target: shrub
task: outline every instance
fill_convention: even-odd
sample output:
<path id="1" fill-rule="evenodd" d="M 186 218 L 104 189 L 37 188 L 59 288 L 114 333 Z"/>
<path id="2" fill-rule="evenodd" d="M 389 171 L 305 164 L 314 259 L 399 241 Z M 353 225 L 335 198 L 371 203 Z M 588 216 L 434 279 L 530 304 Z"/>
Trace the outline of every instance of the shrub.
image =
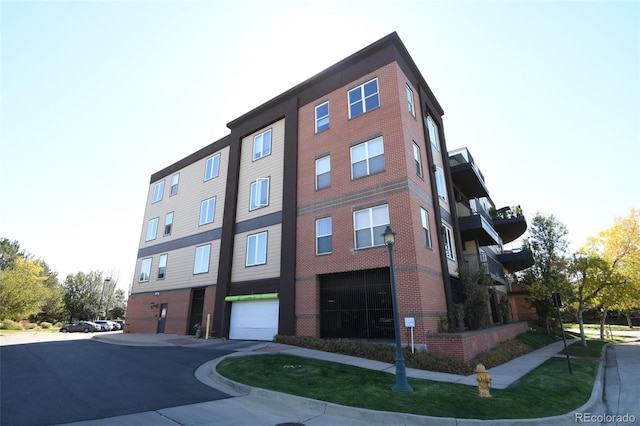
<path id="1" fill-rule="evenodd" d="M 38 326 L 36 323 L 26 322 L 22 324 L 24 329 L 28 330 L 32 330 L 37 328 Z"/>
<path id="2" fill-rule="evenodd" d="M 41 328 L 44 329 L 48 329 L 52 328 L 52 324 L 49 322 L 41 322 L 40 325 Z"/>
<path id="3" fill-rule="evenodd" d="M 22 330 L 24 329 L 22 324 L 18 322 L 9 319 L 5 319 L 7 320 L 0 321 L 0 329 L 11 330 Z"/>

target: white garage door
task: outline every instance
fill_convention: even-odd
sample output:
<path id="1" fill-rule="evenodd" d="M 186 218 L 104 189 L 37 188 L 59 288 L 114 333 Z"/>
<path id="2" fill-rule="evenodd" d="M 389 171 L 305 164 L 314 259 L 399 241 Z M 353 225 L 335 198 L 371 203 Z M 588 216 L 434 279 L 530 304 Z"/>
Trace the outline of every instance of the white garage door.
<path id="1" fill-rule="evenodd" d="M 271 341 L 278 332 L 279 300 L 256 300 L 234 301 L 231 307 L 230 330 L 229 339 L 246 340 L 256 340 Z"/>

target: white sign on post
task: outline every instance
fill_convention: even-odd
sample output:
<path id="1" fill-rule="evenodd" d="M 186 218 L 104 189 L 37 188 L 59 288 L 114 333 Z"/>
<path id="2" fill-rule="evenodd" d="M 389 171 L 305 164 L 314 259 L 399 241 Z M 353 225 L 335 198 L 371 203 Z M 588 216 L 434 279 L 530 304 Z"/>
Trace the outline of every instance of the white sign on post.
<path id="1" fill-rule="evenodd" d="M 415 325 L 415 318 L 413 317 L 405 317 L 404 319 L 405 323 L 405 327 L 410 327 L 411 331 L 411 348 L 413 354 L 414 352 L 414 333 L 413 333 Z"/>

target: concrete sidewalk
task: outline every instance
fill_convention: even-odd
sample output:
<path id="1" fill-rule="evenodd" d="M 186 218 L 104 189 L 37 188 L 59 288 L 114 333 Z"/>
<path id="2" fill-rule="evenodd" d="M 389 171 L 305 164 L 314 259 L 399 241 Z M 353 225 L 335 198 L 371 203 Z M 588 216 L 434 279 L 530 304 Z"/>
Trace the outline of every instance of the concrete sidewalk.
<path id="1" fill-rule="evenodd" d="M 605 362 L 601 362 L 591 398 L 583 407 L 565 415 L 536 419 L 514 419 L 485 421 L 421 416 L 400 413 L 384 412 L 342 406 L 267 390 L 254 388 L 231 381 L 217 374 L 216 365 L 226 357 L 207 362 L 197 369 L 196 376 L 200 381 L 235 397 L 229 399 L 166 409 L 158 411 L 74 424 L 87 426 L 110 425 L 193 425 L 210 424 L 236 426 L 244 425 L 271 426 L 286 423 L 320 426 L 359 425 L 459 425 L 567 425 L 576 423 L 576 418 L 585 414 L 602 415 L 626 414 L 614 410 L 613 403 L 622 399 L 618 393 L 622 387 L 609 383 L 607 390 L 608 406 L 603 402 L 603 391 L 605 387 Z M 121 333 L 95 335 L 95 340 L 113 344 L 157 346 L 183 346 L 202 348 L 218 346 L 237 351 L 228 356 L 242 356 L 278 352 L 305 357 L 342 363 L 391 373 L 395 373 L 395 365 L 354 357 L 268 342 L 238 342 L 219 339 L 194 339 L 189 336 Z M 560 341 L 489 370 L 493 378 L 492 387 L 501 389 L 507 387 L 563 349 L 563 342 Z M 463 376 L 407 368 L 407 375 L 411 377 L 477 386 L 475 375 Z M 632 394 L 624 396 L 623 401 L 637 401 L 638 390 L 636 384 L 629 384 L 624 389 Z M 636 351 L 635 356 L 625 357 L 625 368 L 632 369 L 640 366 Z M 609 368 L 617 374 L 621 364 L 619 356 L 616 366 Z M 636 421 L 640 422 L 640 413 L 634 413 Z M 613 424 L 607 418 L 601 424 Z"/>

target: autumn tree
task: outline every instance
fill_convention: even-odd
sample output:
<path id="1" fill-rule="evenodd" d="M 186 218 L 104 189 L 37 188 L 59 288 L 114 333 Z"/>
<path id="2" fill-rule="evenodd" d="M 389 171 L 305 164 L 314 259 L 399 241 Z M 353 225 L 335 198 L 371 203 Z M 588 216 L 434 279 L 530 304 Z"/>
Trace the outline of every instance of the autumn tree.
<path id="1" fill-rule="evenodd" d="M 42 267 L 33 261 L 17 256 L 11 261 L 11 266 L 0 271 L 0 319 L 8 319 L 19 320 L 38 313 L 47 294 L 47 288 L 43 283 L 46 278 L 42 272 Z"/>

